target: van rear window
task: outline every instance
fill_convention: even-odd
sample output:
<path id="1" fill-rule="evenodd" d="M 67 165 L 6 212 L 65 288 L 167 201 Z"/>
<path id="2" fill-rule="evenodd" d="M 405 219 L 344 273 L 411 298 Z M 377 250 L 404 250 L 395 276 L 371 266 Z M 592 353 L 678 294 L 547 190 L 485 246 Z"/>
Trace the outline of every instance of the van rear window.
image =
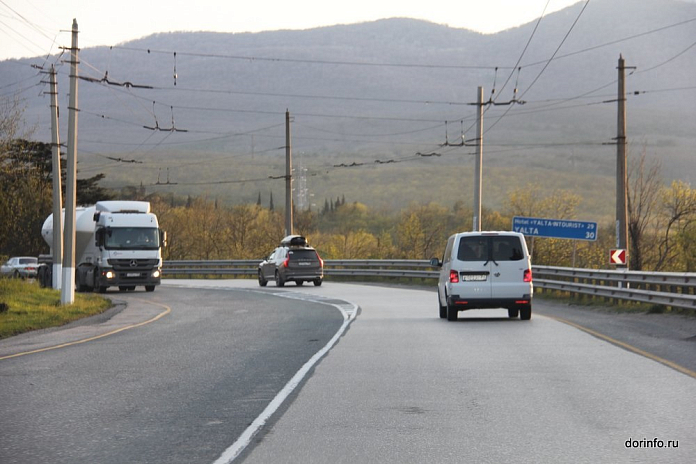
<path id="1" fill-rule="evenodd" d="M 488 250 L 489 242 L 488 237 L 478 236 L 472 236 L 468 237 L 462 237 L 459 244 L 457 258 L 460 261 L 488 261 Z"/>
<path id="2" fill-rule="evenodd" d="M 496 237 L 492 237 L 492 245 L 493 261 L 515 261 L 522 260 L 524 257 L 520 239 L 512 236 L 500 236 Z"/>
<path id="3" fill-rule="evenodd" d="M 524 259 L 522 245 L 519 238 L 512 236 L 470 236 L 461 238 L 458 250 L 457 257 L 458 261 L 516 261 Z"/>

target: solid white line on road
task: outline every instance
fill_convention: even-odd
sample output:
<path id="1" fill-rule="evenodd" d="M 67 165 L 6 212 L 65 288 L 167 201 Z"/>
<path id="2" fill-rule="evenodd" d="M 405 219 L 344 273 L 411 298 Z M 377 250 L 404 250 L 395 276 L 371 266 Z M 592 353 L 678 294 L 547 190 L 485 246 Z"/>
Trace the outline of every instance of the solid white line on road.
<path id="1" fill-rule="evenodd" d="M 314 365 L 331 349 L 344 333 L 357 314 L 358 307 L 350 302 L 348 310 L 341 305 L 324 301 L 318 298 L 312 298 L 311 296 L 298 293 L 271 293 L 263 292 L 267 294 L 294 299 L 301 299 L 334 306 L 340 311 L 344 319 L 343 324 L 331 340 L 319 351 L 303 365 L 301 369 L 297 372 L 261 413 L 233 444 L 224 451 L 214 464 L 230 464 L 244 451 L 258 431 L 263 427 L 304 378 Z"/>

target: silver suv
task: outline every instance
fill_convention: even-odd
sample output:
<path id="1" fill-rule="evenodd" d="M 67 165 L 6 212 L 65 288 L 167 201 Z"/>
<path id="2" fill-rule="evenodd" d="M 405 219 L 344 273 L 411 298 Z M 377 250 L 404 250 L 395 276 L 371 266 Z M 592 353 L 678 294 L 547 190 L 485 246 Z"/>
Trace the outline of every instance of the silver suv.
<path id="1" fill-rule="evenodd" d="M 522 234 L 515 232 L 463 232 L 449 237 L 443 259 L 433 258 L 430 264 L 441 268 L 438 284 L 438 298 L 440 317 L 453 321 L 458 319 L 458 311 L 481 308 L 506 308 L 511 319 L 519 316 L 523 321 L 531 318 L 533 293 L 531 260 Z"/>
<path id="2" fill-rule="evenodd" d="M 263 261 L 259 264 L 258 275 L 259 286 L 265 287 L 269 280 L 274 280 L 277 287 L 283 287 L 287 281 L 294 281 L 298 287 L 305 282 L 313 282 L 315 286 L 320 286 L 323 281 L 323 261 L 315 249 L 308 245 L 305 237 L 297 235 L 291 235 L 284 238 L 279 246 Z"/>

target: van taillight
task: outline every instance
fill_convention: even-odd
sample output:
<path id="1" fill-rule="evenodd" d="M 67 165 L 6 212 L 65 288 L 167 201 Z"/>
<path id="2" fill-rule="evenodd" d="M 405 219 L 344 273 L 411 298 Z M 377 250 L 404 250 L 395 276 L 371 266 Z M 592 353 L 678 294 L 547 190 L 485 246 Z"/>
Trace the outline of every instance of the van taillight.
<path id="1" fill-rule="evenodd" d="M 449 279 L 450 283 L 459 283 L 459 276 L 457 271 L 455 270 L 451 270 Z"/>
<path id="2" fill-rule="evenodd" d="M 532 270 L 530 269 L 528 269 L 524 271 L 523 281 L 526 282 L 532 282 Z"/>

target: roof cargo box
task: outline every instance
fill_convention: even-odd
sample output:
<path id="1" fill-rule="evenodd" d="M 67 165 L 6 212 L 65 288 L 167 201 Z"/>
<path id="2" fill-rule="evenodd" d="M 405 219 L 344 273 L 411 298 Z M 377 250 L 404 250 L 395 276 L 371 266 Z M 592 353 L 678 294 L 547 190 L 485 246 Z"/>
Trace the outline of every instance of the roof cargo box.
<path id="1" fill-rule="evenodd" d="M 282 239 L 281 246 L 307 246 L 307 241 L 305 237 L 297 235 L 289 235 Z"/>

